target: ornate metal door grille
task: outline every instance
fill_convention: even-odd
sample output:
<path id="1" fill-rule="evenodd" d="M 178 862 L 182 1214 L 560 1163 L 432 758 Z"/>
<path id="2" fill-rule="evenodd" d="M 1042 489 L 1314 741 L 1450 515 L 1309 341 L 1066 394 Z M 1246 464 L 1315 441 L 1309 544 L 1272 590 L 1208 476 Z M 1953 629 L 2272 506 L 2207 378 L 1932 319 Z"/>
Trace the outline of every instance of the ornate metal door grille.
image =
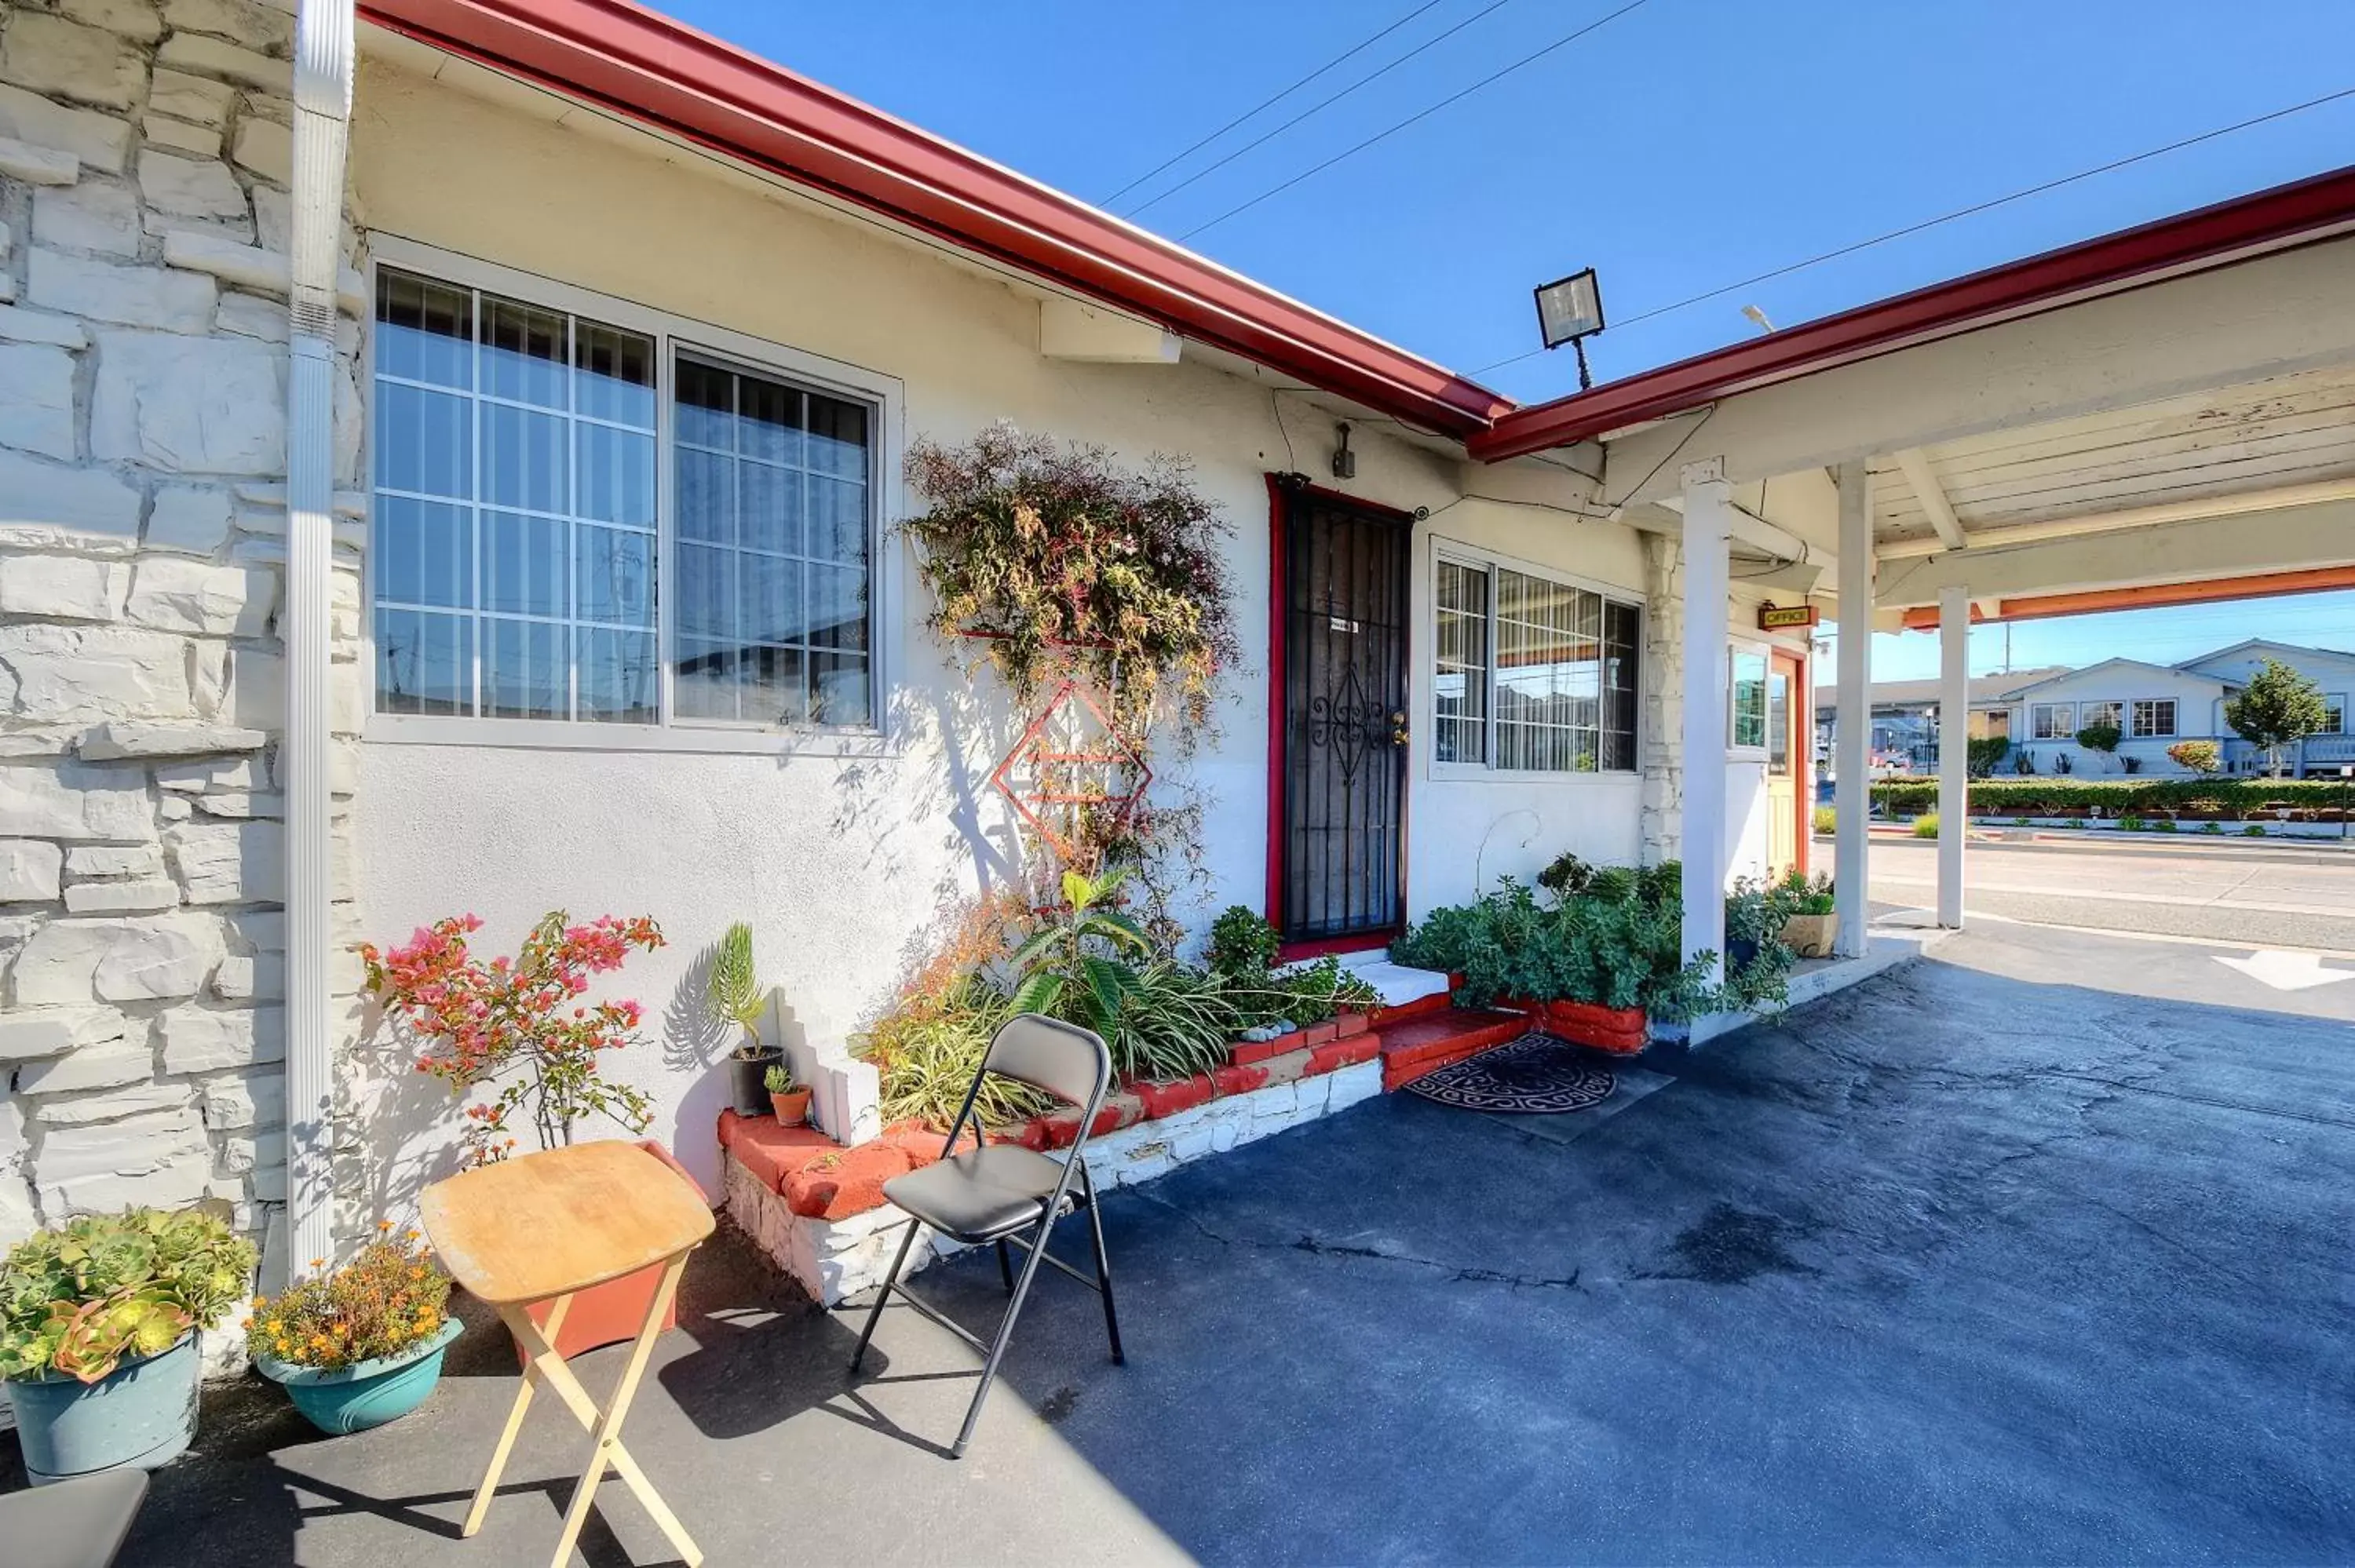
<path id="1" fill-rule="evenodd" d="M 1283 765 L 1279 928 L 1286 941 L 1315 941 L 1391 931 L 1401 926 L 1403 907 L 1403 812 L 1406 769 L 1408 587 L 1411 534 L 1406 521 L 1295 490 L 1284 496 L 1284 743 Z"/>

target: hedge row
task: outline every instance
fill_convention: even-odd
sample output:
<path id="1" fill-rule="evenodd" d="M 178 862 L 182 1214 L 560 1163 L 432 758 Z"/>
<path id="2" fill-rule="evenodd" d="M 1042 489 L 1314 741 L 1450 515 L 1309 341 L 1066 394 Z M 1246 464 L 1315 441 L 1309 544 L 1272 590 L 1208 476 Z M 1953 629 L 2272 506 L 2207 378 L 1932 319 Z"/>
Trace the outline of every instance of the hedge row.
<path id="1" fill-rule="evenodd" d="M 2302 811 L 2339 807 L 2345 786 L 2336 779 L 2143 779 L 2133 777 L 2102 780 L 2035 778 L 1971 780 L 1967 789 L 1973 815 L 2007 817 L 2063 815 L 2098 809 L 2102 817 L 2185 812 L 2237 819 L 2281 806 Z M 1874 802 L 1891 817 L 1909 817 L 1937 810 L 1937 785 L 1934 779 L 1877 781 L 1870 789 Z"/>

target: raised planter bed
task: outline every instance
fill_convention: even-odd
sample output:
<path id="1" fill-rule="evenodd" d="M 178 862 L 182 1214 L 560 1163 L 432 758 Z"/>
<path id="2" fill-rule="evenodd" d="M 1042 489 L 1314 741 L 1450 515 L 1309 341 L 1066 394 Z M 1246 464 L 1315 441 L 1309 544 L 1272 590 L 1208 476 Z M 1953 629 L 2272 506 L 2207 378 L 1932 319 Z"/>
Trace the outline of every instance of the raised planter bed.
<path id="1" fill-rule="evenodd" d="M 1568 1042 L 1627 1055 L 1640 1052 L 1649 1041 L 1648 1021 L 1643 1008 L 1611 1009 L 1599 1004 L 1563 1000 L 1537 1002 L 1520 999 L 1500 1001 L 1499 1006 L 1523 1014 L 1546 1032 Z"/>

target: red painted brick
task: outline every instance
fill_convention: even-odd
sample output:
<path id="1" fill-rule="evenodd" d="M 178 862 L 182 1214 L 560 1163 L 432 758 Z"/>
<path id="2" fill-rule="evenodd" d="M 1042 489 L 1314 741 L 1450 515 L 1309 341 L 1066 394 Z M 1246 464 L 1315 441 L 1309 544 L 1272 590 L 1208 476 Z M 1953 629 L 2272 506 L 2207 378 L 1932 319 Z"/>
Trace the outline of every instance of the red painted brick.
<path id="1" fill-rule="evenodd" d="M 1081 1118 L 1080 1111 L 1070 1110 L 1050 1114 L 1039 1119 L 1035 1126 L 1043 1126 L 1043 1142 L 1033 1147 L 1058 1149 L 1070 1147 L 1077 1141 Z M 1090 1137 L 1101 1137 L 1135 1119 L 1140 1108 L 1134 1096 L 1122 1095 L 1110 1097 L 1098 1112 L 1090 1133 Z"/>
<path id="2" fill-rule="evenodd" d="M 1350 1012 L 1338 1014 L 1335 1020 L 1337 1039 L 1348 1039 L 1366 1033 L 1369 1026 L 1369 1020 L 1367 1013 Z"/>
<path id="3" fill-rule="evenodd" d="M 1170 1082 L 1144 1082 L 1135 1086 L 1135 1095 L 1141 1104 L 1144 1119 L 1156 1119 L 1206 1102 L 1217 1093 L 1217 1087 L 1208 1074 Z"/>
<path id="4" fill-rule="evenodd" d="M 1265 1067 L 1252 1065 L 1231 1065 L 1214 1069 L 1210 1075 L 1220 1095 L 1231 1095 L 1248 1092 L 1265 1084 L 1268 1076 Z"/>
<path id="5" fill-rule="evenodd" d="M 1295 1046 L 1312 1049 L 1328 1043 L 1337 1035 L 1337 1024 L 1333 1021 L 1327 1021 L 1305 1026 L 1294 1042 Z"/>
<path id="6" fill-rule="evenodd" d="M 1333 1072 L 1342 1067 L 1373 1060 L 1380 1051 L 1380 1037 L 1369 1034 L 1359 1035 L 1337 1040 L 1319 1047 L 1311 1053 L 1306 1074 L 1313 1075 Z"/>
<path id="7" fill-rule="evenodd" d="M 1234 1044 L 1230 1053 L 1231 1063 L 1236 1066 L 1248 1066 L 1266 1060 L 1290 1048 L 1291 1035 L 1279 1035 L 1273 1039 L 1261 1041 L 1239 1041 Z"/>
<path id="8" fill-rule="evenodd" d="M 783 1192 L 787 1177 L 811 1161 L 840 1148 L 818 1129 L 802 1126 L 781 1128 L 773 1117 L 741 1118 L 730 1109 L 722 1111 L 719 1122 L 719 1141 L 758 1180 L 773 1192 Z"/>

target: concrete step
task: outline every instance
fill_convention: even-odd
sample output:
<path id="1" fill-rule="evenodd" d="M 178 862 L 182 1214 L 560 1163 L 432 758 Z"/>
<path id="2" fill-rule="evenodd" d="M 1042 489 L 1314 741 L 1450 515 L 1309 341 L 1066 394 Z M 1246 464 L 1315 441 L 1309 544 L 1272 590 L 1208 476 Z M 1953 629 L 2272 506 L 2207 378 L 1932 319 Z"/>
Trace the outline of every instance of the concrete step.
<path id="1" fill-rule="evenodd" d="M 1451 1006 L 1400 1020 L 1395 1013 L 1380 1025 L 1384 1090 L 1392 1090 L 1439 1068 L 1523 1036 L 1532 1025 L 1519 1014 Z"/>
<path id="2" fill-rule="evenodd" d="M 1345 959 L 1343 967 L 1354 977 L 1372 986 L 1382 997 L 1384 1009 L 1394 1012 L 1408 1005 L 1435 998 L 1444 1005 L 1449 991 L 1448 977 L 1442 973 L 1391 963 L 1385 955 L 1378 952 Z"/>

